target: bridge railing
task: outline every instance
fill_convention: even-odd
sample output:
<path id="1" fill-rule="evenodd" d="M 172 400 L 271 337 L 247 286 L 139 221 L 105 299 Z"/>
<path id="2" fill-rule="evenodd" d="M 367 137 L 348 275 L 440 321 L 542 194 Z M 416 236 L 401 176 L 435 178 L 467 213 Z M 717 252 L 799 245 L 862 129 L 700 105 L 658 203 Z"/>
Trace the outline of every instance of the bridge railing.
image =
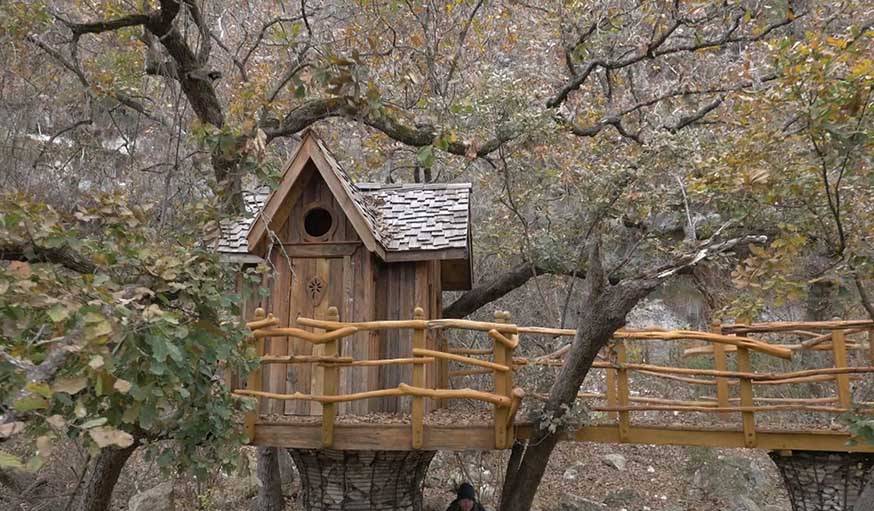
<path id="1" fill-rule="evenodd" d="M 517 326 L 507 322 L 509 315 L 497 314 L 495 323 L 452 319 L 426 320 L 422 307 L 416 307 L 412 319 L 362 322 L 340 322 L 336 307 L 328 307 L 327 319 L 297 318 L 296 322 L 299 326 L 314 328 L 312 332 L 300 328 L 279 326 L 279 320 L 260 309 L 256 310 L 254 320 L 248 323 L 261 365 L 248 376 L 247 388 L 233 390 L 236 395 L 256 398 L 260 404 L 243 419 L 247 437 L 254 439 L 261 400 L 301 400 L 320 403 L 322 407 L 322 446 L 332 447 L 338 403 L 377 398 L 411 396 L 412 448 L 422 448 L 424 441 L 425 409 L 424 400 L 467 399 L 485 402 L 494 406 L 495 448 L 506 448 L 512 446 L 514 420 L 524 395 L 522 390 L 513 386 L 513 352 L 519 344 Z M 411 357 L 387 359 L 357 359 L 341 356 L 339 341 L 366 330 L 407 330 L 412 332 Z M 263 390 L 261 367 L 270 364 L 308 364 L 323 367 L 322 393 L 282 393 Z M 412 384 L 401 383 L 396 387 L 345 394 L 340 394 L 340 370 L 353 367 L 390 365 L 412 365 Z M 440 388 L 440 381 L 433 389 L 426 386 L 426 368 L 437 371 L 437 363 L 451 362 L 475 366 L 491 373 L 494 379 L 494 393 L 468 388 L 459 389 Z M 492 362 L 449 351 L 426 349 L 426 331 L 449 329 L 486 334 L 493 344 L 491 351 Z M 284 338 L 301 340 L 324 347 L 321 355 L 269 355 L 265 353 L 265 338 Z"/>
<path id="2" fill-rule="evenodd" d="M 739 417 L 746 447 L 757 446 L 757 416 L 778 412 L 814 412 L 834 415 L 853 410 L 870 411 L 874 403 L 853 401 L 851 381 L 861 375 L 874 372 L 874 321 L 836 321 L 797 323 L 769 323 L 745 325 L 714 325 L 710 332 L 652 329 L 619 331 L 593 364 L 593 369 L 605 372 L 603 392 L 580 392 L 579 397 L 595 401 L 589 410 L 603 412 L 616 421 L 619 441 L 633 442 L 635 418 L 645 412 L 704 413 L 724 418 Z M 469 399 L 494 406 L 495 448 L 512 446 L 514 421 L 525 394 L 514 382 L 514 372 L 533 365 L 560 367 L 571 345 L 539 358 L 513 357 L 522 335 L 575 336 L 576 330 L 518 326 L 510 322 L 509 312 L 497 312 L 494 323 L 451 319 L 427 320 L 421 308 L 416 308 L 411 320 L 340 322 L 336 308 L 330 307 L 325 319 L 297 318 L 296 324 L 313 330 L 279 326 L 279 320 L 259 309 L 253 322 L 248 323 L 262 366 L 274 364 L 308 364 L 323 368 L 321 393 L 280 393 L 263 389 L 261 368 L 249 375 L 247 389 L 236 389 L 235 394 L 263 400 L 303 400 L 322 404 L 322 446 L 332 446 L 338 403 L 377 398 L 411 396 L 410 423 L 413 449 L 424 445 L 425 415 L 424 400 Z M 340 341 L 364 330 L 402 330 L 411 332 L 412 346 L 408 357 L 384 359 L 356 359 L 342 355 Z M 340 393 L 340 371 L 358 366 L 412 365 L 411 383 L 347 394 Z M 631 361 L 629 345 L 641 342 L 685 342 L 684 357 L 712 356 L 712 367 L 679 367 Z M 672 396 L 653 397 L 632 388 L 635 374 L 687 384 L 690 388 L 715 388 L 715 395 L 688 399 L 677 399 Z M 830 366 L 788 370 L 754 369 L 753 355 L 773 360 L 791 360 L 797 352 L 830 354 Z M 484 348 L 452 346 L 443 350 L 426 348 L 426 332 L 430 330 L 454 330 L 464 334 L 484 334 L 489 346 Z M 834 397 L 764 397 L 754 389 L 807 384 L 834 384 Z M 323 347 L 318 355 L 265 355 L 265 338 L 299 339 Z M 492 379 L 493 391 L 471 388 L 452 389 L 453 378 L 484 374 Z M 260 405 L 244 419 L 247 433 L 253 439 Z M 787 335 L 796 342 L 765 342 L 761 335 L 784 341 Z M 449 371 L 449 362 L 471 368 Z M 428 385 L 427 370 L 448 378 L 432 377 Z M 858 353 L 852 365 L 848 354 Z M 689 348 L 688 342 L 700 343 Z M 543 397 L 529 392 L 529 397 Z"/>
<path id="3" fill-rule="evenodd" d="M 711 332 L 646 330 L 642 331 L 625 330 L 617 332 L 614 340 L 594 363 L 593 368 L 606 371 L 605 390 L 601 392 L 582 392 L 578 396 L 607 403 L 590 406 L 589 410 L 607 413 L 608 417 L 617 420 L 619 441 L 631 441 L 632 414 L 643 412 L 688 412 L 717 414 L 723 419 L 734 414 L 740 414 L 745 446 L 756 447 L 756 416 L 764 413 L 783 412 L 815 412 L 836 415 L 855 410 L 870 414 L 874 403 L 854 400 L 850 381 L 860 375 L 874 372 L 874 321 L 836 321 L 825 322 L 785 323 L 766 323 L 747 325 L 714 325 Z M 702 341 L 706 344 L 684 349 L 684 357 L 705 355 L 713 357 L 712 368 L 678 367 L 629 362 L 628 343 L 655 340 L 684 341 Z M 646 397 L 632 391 L 629 377 L 631 373 L 666 379 L 694 386 L 711 386 L 716 388 L 716 395 L 694 400 Z M 778 372 L 754 370 L 751 357 L 752 352 L 784 361 L 803 351 L 831 354 L 831 366 Z M 796 385 L 810 383 L 834 383 L 834 396 L 825 397 L 793 398 L 756 396 L 754 389 L 760 386 Z M 573 336 L 576 332 L 572 330 L 520 326 L 518 332 L 554 336 Z M 560 366 L 558 359 L 567 351 L 567 347 L 541 358 L 519 360 L 516 365 L 535 364 Z M 752 335 L 803 338 L 793 343 L 773 343 L 750 337 Z M 855 366 L 849 363 L 849 352 L 858 352 Z M 729 370 L 729 354 L 734 356 L 735 370 Z M 737 397 L 731 397 L 733 388 L 738 388 Z M 867 336 L 867 348 L 864 341 L 858 336 Z"/>

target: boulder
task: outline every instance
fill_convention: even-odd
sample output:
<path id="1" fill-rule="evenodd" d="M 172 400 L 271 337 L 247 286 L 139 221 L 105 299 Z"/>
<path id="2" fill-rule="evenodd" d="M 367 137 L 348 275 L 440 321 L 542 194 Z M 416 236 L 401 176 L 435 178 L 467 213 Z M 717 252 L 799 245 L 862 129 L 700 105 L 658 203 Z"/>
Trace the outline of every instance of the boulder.
<path id="1" fill-rule="evenodd" d="M 627 462 L 625 457 L 623 455 L 615 453 L 603 455 L 602 460 L 603 463 L 616 469 L 617 470 L 621 471 L 625 470 Z"/>
<path id="2" fill-rule="evenodd" d="M 168 481 L 150 489 L 138 493 L 131 497 L 128 503 L 128 507 L 129 511 L 174 511 L 176 509 L 172 482 Z"/>

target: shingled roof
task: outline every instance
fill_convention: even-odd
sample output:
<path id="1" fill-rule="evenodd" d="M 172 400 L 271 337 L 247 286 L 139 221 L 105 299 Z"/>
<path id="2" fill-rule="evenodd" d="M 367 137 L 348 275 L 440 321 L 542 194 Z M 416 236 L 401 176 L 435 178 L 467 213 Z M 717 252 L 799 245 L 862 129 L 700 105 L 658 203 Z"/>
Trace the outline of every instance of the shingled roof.
<path id="1" fill-rule="evenodd" d="M 336 177 L 353 206 L 363 219 L 374 239 L 386 255 L 406 252 L 435 251 L 452 251 L 455 255 L 462 254 L 463 259 L 469 259 L 470 194 L 471 184 L 379 184 L 369 183 L 355 184 L 318 137 L 311 134 L 332 172 Z M 246 214 L 238 218 L 221 222 L 222 235 L 217 248 L 218 252 L 239 259 L 250 254 L 248 236 L 257 218 L 275 193 L 265 186 L 244 192 Z"/>

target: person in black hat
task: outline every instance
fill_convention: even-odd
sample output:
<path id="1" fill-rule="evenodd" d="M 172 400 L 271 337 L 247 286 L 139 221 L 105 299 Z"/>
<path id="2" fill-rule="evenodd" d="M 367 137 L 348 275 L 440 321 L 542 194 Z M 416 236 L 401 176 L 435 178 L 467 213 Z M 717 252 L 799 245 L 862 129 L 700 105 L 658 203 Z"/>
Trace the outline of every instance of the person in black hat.
<path id="1" fill-rule="evenodd" d="M 457 498 L 451 503 L 447 509 L 447 511 L 486 511 L 476 500 L 476 494 L 473 486 L 465 482 L 460 485 L 457 492 Z"/>

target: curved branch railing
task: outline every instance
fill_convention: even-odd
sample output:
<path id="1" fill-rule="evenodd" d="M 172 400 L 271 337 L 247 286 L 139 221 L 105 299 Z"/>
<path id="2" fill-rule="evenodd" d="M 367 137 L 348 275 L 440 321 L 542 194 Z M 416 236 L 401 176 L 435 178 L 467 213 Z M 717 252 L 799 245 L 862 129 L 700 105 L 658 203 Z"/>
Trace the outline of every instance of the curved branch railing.
<path id="1" fill-rule="evenodd" d="M 872 406 L 874 403 L 853 402 L 850 382 L 864 374 L 874 372 L 874 321 L 830 321 L 765 323 L 746 325 L 714 325 L 712 332 L 650 329 L 617 331 L 600 359 L 593 362 L 592 369 L 607 371 L 605 392 L 581 392 L 577 397 L 605 401 L 588 409 L 603 412 L 616 421 L 619 441 L 632 441 L 632 414 L 640 412 L 685 412 L 717 414 L 724 419 L 728 414 L 740 414 L 746 447 L 757 446 L 756 414 L 772 412 L 820 412 L 836 414 Z M 280 327 L 277 319 L 257 309 L 255 320 L 248 323 L 262 366 L 273 364 L 313 364 L 324 369 L 322 394 L 270 392 L 261 388 L 261 367 L 250 375 L 247 388 L 235 390 L 234 394 L 265 400 L 316 402 L 322 404 L 322 445 L 332 446 L 337 404 L 367 399 L 408 396 L 412 399 L 411 416 L 412 448 L 421 448 L 424 441 L 424 399 L 471 399 L 494 405 L 495 448 L 506 448 L 512 446 L 514 421 L 526 393 L 513 385 L 513 374 L 523 367 L 537 365 L 560 367 L 564 363 L 560 358 L 570 346 L 536 359 L 512 356 L 520 344 L 519 334 L 574 337 L 576 330 L 521 326 L 509 323 L 509 312 L 496 313 L 494 322 L 449 319 L 427 320 L 418 306 L 410 320 L 340 322 L 336 308 L 329 307 L 327 319 L 297 318 L 297 325 L 318 330 L 313 332 L 293 327 Z M 409 357 L 359 360 L 341 354 L 338 342 L 360 331 L 401 330 L 412 331 L 412 348 Z M 701 342 L 706 344 L 683 349 L 682 357 L 711 356 L 713 368 L 676 367 L 629 362 L 627 343 L 648 341 Z M 412 384 L 401 383 L 396 387 L 340 395 L 340 368 L 412 365 Z M 632 395 L 630 374 L 640 374 L 688 384 L 715 387 L 715 395 L 686 400 Z M 752 353 L 787 361 L 801 350 L 833 354 L 833 367 L 777 372 L 752 370 Z M 428 349 L 425 342 L 427 330 L 453 330 L 486 333 L 491 348 L 452 347 L 445 350 Z M 803 383 L 833 383 L 837 392 L 831 397 L 756 397 L 753 387 L 799 384 Z M 325 347 L 321 355 L 265 355 L 264 339 L 277 337 L 294 338 Z M 451 377 L 490 375 L 494 380 L 494 393 L 467 388 L 449 389 Z M 804 340 L 790 344 L 774 344 L 748 335 L 775 333 L 799 336 Z M 848 364 L 848 353 L 869 350 L 867 364 L 853 367 Z M 436 389 L 426 386 L 425 372 L 440 366 Z M 247 415 L 245 423 L 249 438 L 253 438 L 258 410 Z M 469 367 L 449 372 L 449 362 Z M 867 342 L 847 338 L 868 333 Z M 734 369 L 729 370 L 729 356 L 733 357 Z"/>

